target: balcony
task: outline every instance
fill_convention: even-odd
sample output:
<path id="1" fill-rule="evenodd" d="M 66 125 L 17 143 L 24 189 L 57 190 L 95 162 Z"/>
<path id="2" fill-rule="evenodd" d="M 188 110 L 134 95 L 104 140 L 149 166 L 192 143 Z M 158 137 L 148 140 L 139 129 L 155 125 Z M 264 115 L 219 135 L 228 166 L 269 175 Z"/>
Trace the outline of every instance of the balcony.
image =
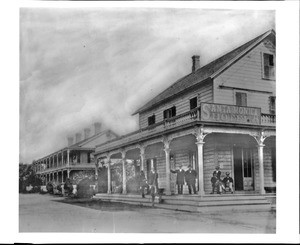
<path id="1" fill-rule="evenodd" d="M 195 122 L 205 122 L 201 116 L 202 104 L 201 106 L 180 115 L 167 119 L 163 121 L 141 129 L 120 137 L 119 138 L 103 144 L 97 146 L 97 151 L 103 151 L 118 147 L 118 148 L 124 146 L 129 143 L 133 142 L 137 142 L 146 137 L 153 136 L 160 133 L 185 125 Z M 260 108 L 240 107 L 246 110 L 253 109 L 258 116 L 255 124 L 254 122 L 253 125 L 275 126 L 276 120 L 276 115 L 264 114 L 260 113 Z M 250 123 L 248 119 L 246 125 L 251 125 L 251 121 Z M 232 108 L 236 106 L 234 106 L 224 105 Z M 206 105 L 209 103 L 201 103 Z M 212 105 L 218 105 L 216 104 L 209 104 Z"/>
<path id="2" fill-rule="evenodd" d="M 60 171 L 64 170 L 68 168 L 71 170 L 84 170 L 93 169 L 95 166 L 93 162 L 89 163 L 76 163 L 70 162 L 69 168 L 65 162 L 63 165 L 60 165 L 55 167 L 51 167 L 46 169 L 40 170 L 37 171 L 38 174 L 46 173 L 56 171 Z"/>

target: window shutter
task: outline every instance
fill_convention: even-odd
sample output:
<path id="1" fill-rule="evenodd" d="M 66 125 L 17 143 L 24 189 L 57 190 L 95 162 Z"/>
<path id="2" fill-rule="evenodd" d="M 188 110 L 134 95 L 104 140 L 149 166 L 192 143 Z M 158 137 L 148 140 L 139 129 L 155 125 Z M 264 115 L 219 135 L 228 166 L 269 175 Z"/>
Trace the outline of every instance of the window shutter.
<path id="1" fill-rule="evenodd" d="M 166 109 L 163 113 L 163 116 L 165 120 L 167 117 L 167 112 L 166 114 L 167 110 Z"/>

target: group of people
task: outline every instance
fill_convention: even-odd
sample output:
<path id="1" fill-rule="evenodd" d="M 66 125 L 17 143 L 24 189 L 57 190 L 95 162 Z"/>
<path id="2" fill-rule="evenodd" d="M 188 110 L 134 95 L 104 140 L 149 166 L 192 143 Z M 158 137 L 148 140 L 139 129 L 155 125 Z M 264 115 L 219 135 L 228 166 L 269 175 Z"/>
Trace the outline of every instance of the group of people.
<path id="1" fill-rule="evenodd" d="M 171 173 L 176 173 L 177 175 L 176 183 L 178 188 L 178 194 L 183 194 L 183 185 L 186 183 L 188 186 L 189 194 L 192 194 L 192 190 L 194 194 L 197 194 L 196 187 L 197 172 L 194 169 L 193 170 L 191 165 L 188 166 L 188 170 L 186 171 L 185 172 L 182 168 L 182 165 L 180 165 L 178 170 L 171 170 Z"/>
<path id="2" fill-rule="evenodd" d="M 183 170 L 180 164 L 179 169 L 175 170 L 169 170 L 173 173 L 177 174 L 176 182 L 178 190 L 178 194 L 183 194 L 183 185 L 185 184 L 188 186 L 189 194 L 197 194 L 196 188 L 197 172 L 193 169 L 191 165 L 188 166 L 188 170 Z M 145 198 L 145 193 L 150 192 L 150 196 L 152 197 L 152 206 L 154 206 L 154 202 L 155 198 L 158 194 L 158 174 L 154 168 L 152 167 L 147 180 L 144 171 L 140 171 L 140 176 L 139 180 L 140 186 L 140 191 L 142 195 L 142 198 Z M 223 190 L 226 192 L 226 187 L 228 187 L 230 192 L 233 193 L 233 180 L 229 172 L 226 172 L 226 177 L 221 180 L 221 172 L 219 166 L 217 166 L 214 171 L 211 180 L 212 186 L 212 190 L 211 194 L 214 194 L 215 190 L 219 194 L 221 194 Z"/>
<path id="3" fill-rule="evenodd" d="M 223 189 L 226 193 L 226 187 L 228 187 L 230 192 L 233 193 L 233 180 L 231 176 L 230 178 L 230 173 L 228 172 L 226 172 L 226 177 L 221 180 L 221 172 L 219 167 L 218 165 L 215 169 L 214 173 L 213 171 L 213 176 L 211 179 L 212 186 L 212 190 L 211 194 L 215 194 L 214 193 L 216 189 L 217 194 L 222 194 Z"/>
<path id="4" fill-rule="evenodd" d="M 150 173 L 149 171 L 149 177 L 147 181 L 144 171 L 140 171 L 140 181 L 139 179 L 140 185 L 140 189 L 142 196 L 142 198 L 145 198 L 145 192 L 151 191 L 150 192 L 150 193 L 152 200 L 152 206 L 154 206 L 155 197 L 158 193 L 158 174 L 152 166 Z"/>

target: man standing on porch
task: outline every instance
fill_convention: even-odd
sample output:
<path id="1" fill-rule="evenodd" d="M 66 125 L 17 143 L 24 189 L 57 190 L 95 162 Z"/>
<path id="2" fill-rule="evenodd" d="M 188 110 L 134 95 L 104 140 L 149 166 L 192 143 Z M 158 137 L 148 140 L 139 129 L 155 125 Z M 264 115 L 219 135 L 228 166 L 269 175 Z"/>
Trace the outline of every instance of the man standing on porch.
<path id="1" fill-rule="evenodd" d="M 193 171 L 191 164 L 190 166 L 189 164 L 188 169 L 185 173 L 185 180 L 188 186 L 189 192 L 189 194 L 192 194 L 192 190 L 190 189 L 193 189 L 194 194 L 197 194 L 195 185 L 197 176 L 197 173 L 194 169 Z"/>
<path id="2" fill-rule="evenodd" d="M 182 168 L 182 165 L 179 165 L 179 170 L 171 170 L 170 169 L 171 173 L 176 173 L 177 175 L 176 183 L 178 187 L 178 194 L 183 194 L 183 186 L 184 182 L 185 172 Z"/>
<path id="3" fill-rule="evenodd" d="M 154 167 L 151 167 L 151 170 L 149 174 L 149 178 L 148 182 L 150 189 L 150 193 L 152 200 L 152 207 L 154 207 L 155 194 L 156 195 L 158 191 L 158 174 L 155 170 Z"/>

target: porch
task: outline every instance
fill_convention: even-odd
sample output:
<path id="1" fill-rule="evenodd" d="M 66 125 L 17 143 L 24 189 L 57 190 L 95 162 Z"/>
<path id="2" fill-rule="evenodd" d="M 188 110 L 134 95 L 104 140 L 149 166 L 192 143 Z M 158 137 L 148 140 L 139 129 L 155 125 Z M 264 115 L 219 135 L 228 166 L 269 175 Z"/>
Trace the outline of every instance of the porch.
<path id="1" fill-rule="evenodd" d="M 162 195 L 161 203 L 158 202 L 156 197 L 155 204 L 156 208 L 166 209 L 179 211 L 194 212 L 212 212 L 216 213 L 221 212 L 225 212 L 252 211 L 270 211 L 275 209 L 275 200 L 276 196 L 273 194 L 260 195 L 254 194 L 226 194 L 222 195 L 205 195 L 201 197 L 197 195 L 174 195 L 170 196 Z M 125 195 L 121 194 L 97 194 L 92 198 L 95 200 L 99 200 L 109 202 L 116 202 L 129 204 L 134 205 L 151 207 L 151 196 L 147 195 L 143 199 L 141 195 L 133 194 L 129 194 Z"/>

